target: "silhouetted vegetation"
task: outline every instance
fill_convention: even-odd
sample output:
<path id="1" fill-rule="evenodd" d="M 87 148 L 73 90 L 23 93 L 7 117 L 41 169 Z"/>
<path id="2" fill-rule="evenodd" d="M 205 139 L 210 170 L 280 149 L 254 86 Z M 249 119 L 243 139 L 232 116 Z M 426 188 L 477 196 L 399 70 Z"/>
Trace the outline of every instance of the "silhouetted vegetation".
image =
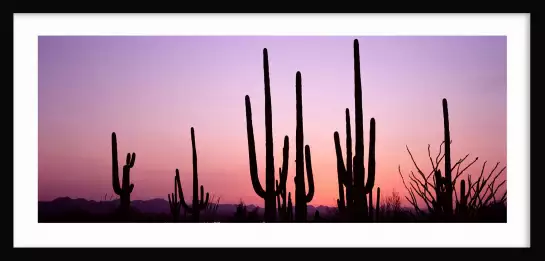
<path id="1" fill-rule="evenodd" d="M 198 222 L 200 217 L 200 212 L 206 209 L 208 205 L 209 201 L 209 192 L 206 193 L 206 198 L 204 198 L 204 187 L 202 184 L 200 187 L 200 200 L 198 195 L 199 187 L 198 179 L 197 158 L 197 154 L 196 150 L 194 129 L 192 126 L 191 131 L 192 150 L 193 164 L 193 192 L 192 205 L 190 206 L 186 203 L 184 197 L 179 175 L 179 171 L 177 168 L 176 171 L 175 182 L 178 188 L 179 194 L 179 200 L 183 208 L 185 213 L 190 213 L 194 221 Z"/>
<path id="2" fill-rule="evenodd" d="M 135 186 L 130 182 L 130 172 L 135 164 L 135 153 L 127 153 L 121 184 L 119 178 L 116 132 L 111 135 L 112 149 L 112 185 L 114 193 L 120 197 L 113 200 L 114 195 L 105 194 L 99 202 L 63 198 L 49 202 L 39 202 L 39 222 L 327 222 L 506 222 L 506 209 L 507 191 L 499 198 L 497 192 L 507 181 L 497 181 L 505 167 L 496 172 L 499 163 L 485 176 L 486 160 L 476 181 L 469 173 L 463 179 L 462 174 L 479 159 L 477 158 L 465 166 L 462 166 L 469 154 L 452 165 L 451 140 L 447 99 L 442 100 L 444 139 L 434 160 L 428 144 L 428 154 L 432 170 L 425 173 L 417 164 L 407 145 L 407 150 L 416 169 L 416 174 L 411 170 L 407 183 L 399 165 L 399 174 L 408 193 L 405 197 L 413 209 L 402 208 L 400 194 L 394 190 L 391 196 L 381 195 L 380 186 L 376 188 L 376 203 L 373 202 L 376 174 L 376 118 L 370 118 L 369 128 L 368 162 L 365 166 L 364 128 L 359 47 L 358 39 L 353 42 L 354 73 L 355 133 L 354 156 L 352 149 L 351 118 L 349 108 L 345 109 L 346 153 L 346 164 L 338 131 L 333 132 L 337 164 L 338 193 L 337 208 L 315 208 L 309 205 L 315 193 L 310 147 L 304 140 L 302 92 L 302 74 L 297 70 L 295 82 L 296 97 L 295 194 L 295 204 L 287 188 L 289 157 L 289 139 L 287 134 L 284 138 L 282 166 L 278 170 L 278 180 L 275 175 L 271 93 L 270 88 L 268 50 L 263 48 L 264 91 L 265 95 L 265 146 L 266 150 L 265 189 L 259 179 L 250 98 L 247 94 L 245 102 L 250 178 L 255 193 L 264 200 L 264 211 L 260 207 L 248 206 L 241 201 L 238 205 L 226 204 L 229 210 L 222 210 L 220 199 L 205 193 L 202 184 L 199 189 L 197 155 L 194 128 L 191 129 L 193 176 L 191 205 L 186 204 L 178 168 L 174 172 L 174 192 L 168 194 L 168 209 L 161 200 L 152 203 L 159 209 L 153 212 L 140 211 L 145 207 L 131 205 L 131 194 Z M 49 209 L 61 207 L 67 209 L 61 213 Z M 309 218 L 309 209 L 315 214 Z M 141 204 L 146 204 L 141 201 L 132 201 Z M 305 169 L 308 188 L 305 181 Z M 439 164 L 444 164 L 442 171 Z"/>
<path id="3" fill-rule="evenodd" d="M 372 211 L 372 190 L 375 184 L 375 119 L 371 117 L 370 126 L 370 134 L 368 164 L 367 175 L 367 182 L 365 182 L 364 143 L 362 94 L 359 54 L 359 44 L 357 40 L 354 41 L 354 63 L 355 85 L 355 131 L 356 135 L 355 148 L 355 154 L 352 159 L 352 144 L 350 118 L 349 108 L 345 110 L 346 118 L 346 143 L 347 163 L 345 167 L 338 131 L 334 133 L 334 139 L 337 158 L 337 166 L 339 190 L 339 198 L 337 201 L 339 211 L 344 220 L 367 222 L 373 220 Z M 377 195 L 377 209 L 378 205 L 380 192 L 378 190 Z M 346 197 L 344 189 L 346 187 Z M 369 195 L 369 200 L 366 196 Z"/>
<path id="4" fill-rule="evenodd" d="M 460 182 L 460 192 L 456 191 L 456 183 L 465 171 L 477 161 L 478 157 L 464 167 L 461 166 L 470 154 L 459 160 L 452 167 L 450 146 L 452 142 L 450 138 L 449 119 L 447 99 L 443 99 L 444 139 L 440 146 L 439 152 L 434 161 L 431 155 L 430 146 L 428 144 L 428 154 L 432 167 L 431 172 L 426 175 L 417 164 L 408 146 L 407 150 L 413 162 L 419 176 L 413 172 L 409 175 L 410 181 L 408 186 L 399 167 L 399 173 L 409 194 L 410 198 L 406 196 L 407 200 L 411 203 L 419 216 L 425 216 L 428 221 L 443 222 L 466 222 L 486 219 L 492 221 L 490 218 L 506 221 L 506 191 L 499 200 L 496 196 L 497 191 L 505 184 L 505 180 L 496 185 L 497 180 L 506 167 L 493 175 L 499 164 L 499 161 L 487 176 L 483 176 L 486 164 L 486 160 L 483 164 L 481 172 L 477 180 L 472 182 L 471 175 L 467 175 L 468 186 L 463 178 Z M 444 158 L 444 176 L 441 175 L 439 165 Z M 427 211 L 423 211 L 419 204 L 418 199 L 425 204 Z M 445 147 L 444 155 L 440 153 L 443 143 Z M 453 178 L 454 169 L 456 173 Z"/>
<path id="5" fill-rule="evenodd" d="M 265 219 L 268 223 L 276 221 L 276 197 L 285 189 L 288 172 L 289 148 L 289 139 L 287 134 L 284 139 L 283 160 L 283 164 L 280 170 L 280 180 L 278 189 L 275 189 L 275 178 L 274 155 L 272 123 L 272 110 L 270 90 L 270 83 L 268 57 L 267 49 L 263 49 L 263 56 L 264 77 L 265 89 L 265 118 L 266 140 L 266 171 L 265 191 L 260 182 L 258 172 L 254 138 L 250 97 L 247 94 L 245 97 L 246 115 L 249 156 L 251 182 L 255 192 L 260 197 L 264 199 L 265 203 Z"/>
<path id="6" fill-rule="evenodd" d="M 116 194 L 120 196 L 121 202 L 119 209 L 119 213 L 123 219 L 129 218 L 130 212 L 130 201 L 131 203 L 130 195 L 134 188 L 134 184 L 130 183 L 130 169 L 134 167 L 135 161 L 135 153 L 127 153 L 126 162 L 123 168 L 122 184 L 120 187 L 119 178 L 118 162 L 117 145 L 117 139 L 114 131 L 111 138 L 112 146 L 112 173 L 113 189 Z"/>

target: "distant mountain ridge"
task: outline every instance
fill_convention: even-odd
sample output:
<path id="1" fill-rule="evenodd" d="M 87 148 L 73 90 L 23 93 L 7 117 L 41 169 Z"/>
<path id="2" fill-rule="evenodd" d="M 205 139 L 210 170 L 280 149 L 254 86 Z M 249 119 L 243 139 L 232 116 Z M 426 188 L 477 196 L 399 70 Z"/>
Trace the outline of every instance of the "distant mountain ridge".
<path id="1" fill-rule="evenodd" d="M 101 201 L 89 200 L 81 198 L 60 197 L 50 201 L 38 201 L 38 211 L 39 215 L 49 216 L 54 215 L 60 215 L 68 212 L 81 211 L 99 215 L 112 213 L 116 209 L 119 204 L 119 199 Z M 170 214 L 170 209 L 168 201 L 164 199 L 156 198 L 157 199 L 143 200 L 131 200 L 131 207 L 142 213 L 159 214 Z M 217 214 L 222 215 L 233 215 L 236 211 L 237 204 L 223 204 L 219 203 L 217 211 Z M 321 214 L 333 213 L 336 209 L 336 208 L 321 205 L 316 207 L 310 205 L 307 207 L 309 216 L 314 214 L 317 209 Z M 254 210 L 257 206 L 253 204 L 248 204 L 246 207 L 248 211 Z M 263 207 L 259 207 L 258 212 L 259 214 L 263 214 Z M 183 214 L 183 207 L 180 212 Z"/>

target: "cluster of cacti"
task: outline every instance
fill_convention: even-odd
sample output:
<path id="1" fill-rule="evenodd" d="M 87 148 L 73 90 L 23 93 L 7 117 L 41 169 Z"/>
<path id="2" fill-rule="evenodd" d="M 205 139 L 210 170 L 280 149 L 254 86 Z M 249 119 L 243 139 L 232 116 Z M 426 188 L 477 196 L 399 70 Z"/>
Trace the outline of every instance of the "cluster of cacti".
<path id="1" fill-rule="evenodd" d="M 295 208 L 292 203 L 291 192 L 287 192 L 289 156 L 289 139 L 287 134 L 284 138 L 282 166 L 279 170 L 279 180 L 275 178 L 271 93 L 270 86 L 268 52 L 263 48 L 263 58 L 265 102 L 265 145 L 266 149 L 265 190 L 260 182 L 258 173 L 250 97 L 246 94 L 245 101 L 250 175 L 253 188 L 257 195 L 263 199 L 265 204 L 264 221 L 303 222 L 307 221 L 307 204 L 312 201 L 315 191 L 310 148 L 304 141 L 302 92 L 302 79 L 300 71 L 296 71 L 296 114 L 295 175 L 294 179 L 295 191 Z M 361 222 L 380 221 L 380 187 L 376 191 L 376 205 L 373 204 L 373 189 L 375 185 L 376 162 L 375 161 L 376 123 L 374 118 L 370 118 L 368 161 L 367 170 L 365 164 L 364 131 L 362 89 L 360 66 L 359 44 L 357 38 L 354 42 L 354 57 L 355 141 L 354 156 L 352 152 L 352 139 L 351 118 L 349 108 L 345 109 L 346 131 L 346 165 L 345 163 L 339 133 L 334 131 L 334 140 L 337 162 L 337 172 L 339 197 L 337 201 L 338 211 L 345 220 Z M 456 215 L 466 215 L 470 210 L 486 204 L 494 197 L 494 182 L 501 172 L 497 174 L 492 182 L 487 188 L 491 190 L 491 195 L 484 198 L 480 196 L 492 173 L 486 179 L 481 177 L 473 184 L 470 177 L 460 182 L 460 198 L 456 194 L 456 179 L 462 174 L 452 172 L 464 159 L 452 166 L 448 107 L 447 100 L 442 100 L 445 150 L 444 155 L 444 177 L 438 167 L 440 160 L 432 161 L 433 170 L 428 178 L 418 169 L 425 182 L 419 184 L 423 187 L 421 191 L 418 184 L 411 190 L 403 182 L 411 197 L 410 202 L 419 211 L 414 194 L 415 192 L 424 199 L 429 211 L 437 217 L 450 218 Z M 174 221 L 179 220 L 180 210 L 184 207 L 184 215 L 191 214 L 193 221 L 199 221 L 203 210 L 217 211 L 219 201 L 215 204 L 209 204 L 209 193 L 204 194 L 204 187 L 200 185 L 200 198 L 199 189 L 194 128 L 191 128 L 193 167 L 193 195 L 191 207 L 185 202 L 178 168 L 174 178 L 174 193 L 167 194 L 170 210 Z M 126 162 L 123 168 L 122 184 L 120 186 L 116 136 L 115 131 L 112 135 L 112 172 L 113 190 L 120 198 L 120 211 L 125 215 L 129 215 L 131 202 L 130 195 L 135 187 L 130 181 L 130 171 L 135 162 L 135 153 L 127 153 Z M 246 218 L 246 207 L 241 203 L 237 208 L 236 216 L 237 220 Z M 322 220 L 317 209 L 313 219 L 317 221 Z M 453 199 L 456 199 L 456 207 L 453 209 Z M 433 183 L 427 181 L 432 175 Z M 410 178 L 416 182 L 414 174 Z M 505 193 L 500 202 L 505 201 Z M 256 216 L 258 210 L 251 212 Z M 428 185 L 434 189 L 428 190 Z M 308 181 L 308 193 L 306 181 Z"/>
<path id="2" fill-rule="evenodd" d="M 194 221 L 200 221 L 200 212 L 206 209 L 209 202 L 209 192 L 206 193 L 206 199 L 204 196 L 204 188 L 201 184 L 200 189 L 200 200 L 198 195 L 199 187 L 198 179 L 197 160 L 197 154 L 196 150 L 194 129 L 192 126 L 191 131 L 192 150 L 193 164 L 193 192 L 192 205 L 190 206 L 186 203 L 184 197 L 179 175 L 179 171 L 177 168 L 176 171 L 175 182 L 178 188 L 179 194 L 179 201 L 184 210 L 185 213 L 190 213 Z"/>
<path id="3" fill-rule="evenodd" d="M 278 220 L 284 222 L 289 222 L 293 221 L 293 208 L 291 200 L 291 192 L 287 193 L 286 189 L 283 189 L 280 194 L 277 195 L 278 215 Z M 280 182 L 276 181 L 276 187 L 278 191 L 280 188 L 279 183 Z"/>
<path id="4" fill-rule="evenodd" d="M 179 218 L 181 206 L 181 201 L 178 200 L 178 192 L 179 176 L 177 171 L 176 174 L 174 178 L 174 193 L 169 194 L 168 196 L 168 200 L 170 208 L 171 213 L 174 221 L 177 221 Z"/>
<path id="5" fill-rule="evenodd" d="M 265 200 L 265 222 L 276 222 L 276 198 L 286 187 L 287 176 L 288 172 L 289 148 L 289 139 L 286 135 L 284 139 L 283 158 L 283 164 L 280 173 L 280 181 L 276 190 L 275 185 L 275 178 L 274 155 L 273 141 L 272 122 L 272 111 L 270 89 L 269 69 L 267 49 L 263 49 L 263 56 L 264 77 L 265 89 L 265 118 L 266 140 L 266 160 L 265 189 L 263 189 L 259 179 L 253 130 L 252 116 L 250 98 L 247 94 L 245 97 L 246 115 L 249 154 L 250 174 L 253 188 L 257 195 Z"/>
<path id="6" fill-rule="evenodd" d="M 291 208 L 286 209 L 286 185 L 288 172 L 289 148 L 289 138 L 285 135 L 284 144 L 283 165 L 279 172 L 280 181 L 275 182 L 274 161 L 273 153 L 272 116 L 268 55 L 266 47 L 263 51 L 264 80 L 265 86 L 265 116 L 266 138 L 266 190 L 263 190 L 259 180 L 256 160 L 250 99 L 248 95 L 245 96 L 248 142 L 251 180 L 254 189 L 257 194 L 265 200 L 265 221 L 271 222 L 276 220 L 276 197 L 278 205 L 279 220 L 285 220 L 289 216 L 288 212 Z M 302 112 L 302 86 L 301 73 L 297 71 L 296 76 L 296 149 L 296 174 L 294 178 L 295 188 L 295 221 L 306 221 L 307 217 L 307 204 L 312 200 L 314 193 L 314 184 L 310 151 L 310 147 L 304 144 L 303 119 Z M 307 174 L 309 191 L 306 193 L 305 174 L 305 161 Z M 281 206 L 280 197 L 282 197 L 284 203 Z M 288 200 L 291 201 L 291 195 Z"/>
<path id="7" fill-rule="evenodd" d="M 362 95 L 359 49 L 359 44 L 356 39 L 354 42 L 354 62 L 355 84 L 355 132 L 356 136 L 355 147 L 355 154 L 352 158 L 352 144 L 349 108 L 346 109 L 346 146 L 347 162 L 345 167 L 338 131 L 334 133 L 334 139 L 337 158 L 337 164 L 339 191 L 338 207 L 343 216 L 350 219 L 358 221 L 368 221 L 373 219 L 369 210 L 372 209 L 372 202 L 367 200 L 367 195 L 372 193 L 375 181 L 375 119 L 371 117 L 370 126 L 370 134 L 369 151 L 367 175 L 367 182 L 365 182 L 364 143 L 363 120 Z M 377 195 L 377 203 L 379 203 L 379 198 Z M 344 190 L 346 187 L 346 197 Z"/>
<path id="8" fill-rule="evenodd" d="M 115 132 L 113 132 L 111 137 L 112 147 L 112 183 L 114 192 L 120 197 L 120 207 L 119 209 L 121 213 L 126 218 L 130 211 L 130 201 L 131 203 L 130 195 L 134 188 L 134 184 L 130 183 L 130 169 L 134 167 L 135 159 L 135 153 L 127 153 L 126 162 L 123 168 L 122 184 L 120 186 L 119 177 L 117 145 L 117 141 Z"/>

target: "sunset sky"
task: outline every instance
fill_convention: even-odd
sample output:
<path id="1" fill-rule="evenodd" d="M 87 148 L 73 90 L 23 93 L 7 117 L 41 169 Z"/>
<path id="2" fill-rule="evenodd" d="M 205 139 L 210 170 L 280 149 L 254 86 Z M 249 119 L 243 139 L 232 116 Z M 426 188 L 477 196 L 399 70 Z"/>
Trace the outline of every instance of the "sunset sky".
<path id="1" fill-rule="evenodd" d="M 111 133 L 116 131 L 120 165 L 128 152 L 136 152 L 135 166 L 130 173 L 134 187 L 132 199 L 166 198 L 172 192 L 175 169 L 179 168 L 186 199 L 191 198 L 192 168 L 190 127 L 195 128 L 200 183 L 206 191 L 221 197 L 221 203 L 243 202 L 264 205 L 254 191 L 250 180 L 244 97 L 250 95 L 260 178 L 265 188 L 265 145 L 263 64 L 262 49 L 268 48 L 272 98 L 275 168 L 281 167 L 283 138 L 287 134 L 290 139 L 288 191 L 294 192 L 296 111 L 295 74 L 301 71 L 305 141 L 311 148 L 316 193 L 310 205 L 335 205 L 338 189 L 333 132 L 339 131 L 345 154 L 345 107 L 350 109 L 354 140 L 354 95 L 353 40 L 359 39 L 363 90 L 365 157 L 368 155 L 369 121 L 372 116 L 376 121 L 376 186 L 381 188 L 381 198 L 389 197 L 394 189 L 403 197 L 406 193 L 398 173 L 398 164 L 405 174 L 414 168 L 405 146 L 409 146 L 419 165 L 428 172 L 431 168 L 426 145 L 432 144 L 432 153 L 436 153 L 443 138 L 442 98 L 448 98 L 453 162 L 471 152 L 470 158 L 478 156 L 479 160 L 468 172 L 477 175 L 486 159 L 488 171 L 499 161 L 501 168 L 507 165 L 506 141 L 507 83 L 506 36 L 436 37 L 347 37 L 331 36 L 309 37 L 237 37 L 229 36 L 195 37 L 39 36 L 38 132 L 39 200 L 50 200 L 64 196 L 97 200 L 113 193 L 111 170 Z"/>

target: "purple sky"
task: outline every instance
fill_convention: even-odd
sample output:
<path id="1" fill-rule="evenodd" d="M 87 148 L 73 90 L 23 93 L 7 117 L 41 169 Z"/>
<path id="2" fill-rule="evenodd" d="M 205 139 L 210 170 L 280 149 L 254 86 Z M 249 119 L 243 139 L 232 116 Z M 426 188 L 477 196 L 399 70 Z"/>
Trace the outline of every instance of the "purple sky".
<path id="1" fill-rule="evenodd" d="M 179 168 L 185 193 L 190 197 L 192 179 L 190 127 L 195 128 L 199 165 L 199 181 L 209 193 L 221 196 L 223 203 L 236 203 L 241 199 L 248 203 L 264 204 L 252 189 L 249 171 L 244 95 L 251 97 L 258 163 L 261 180 L 264 185 L 264 96 L 262 50 L 267 47 L 269 54 L 276 170 L 281 166 L 283 136 L 290 135 L 289 191 L 294 191 L 293 180 L 295 168 L 295 73 L 302 72 L 305 143 L 311 146 L 316 191 L 312 205 L 333 205 L 338 196 L 336 166 L 333 133 L 339 131 L 345 153 L 345 107 L 350 109 L 354 129 L 353 37 L 324 36 L 320 37 L 122 37 L 100 36 L 78 37 L 40 36 L 39 44 L 39 200 L 49 200 L 63 196 L 97 199 L 113 193 L 111 182 L 111 132 L 116 131 L 121 164 L 127 152 L 137 152 L 136 162 L 130 176 L 135 188 L 131 199 L 165 198 L 173 189 L 174 169 Z M 500 160 L 500 168 L 506 165 L 506 36 L 431 37 L 359 37 L 363 94 L 365 139 L 367 156 L 370 116 L 376 119 L 377 168 L 376 183 L 385 198 L 395 189 L 402 197 L 406 194 L 398 173 L 398 164 L 406 172 L 414 168 L 405 147 L 409 146 L 421 167 L 430 170 L 427 145 L 436 151 L 443 138 L 442 98 L 448 98 L 450 116 L 453 162 L 468 153 L 479 158 L 478 164 L 468 170 L 476 175 L 485 159 L 489 168 Z"/>

